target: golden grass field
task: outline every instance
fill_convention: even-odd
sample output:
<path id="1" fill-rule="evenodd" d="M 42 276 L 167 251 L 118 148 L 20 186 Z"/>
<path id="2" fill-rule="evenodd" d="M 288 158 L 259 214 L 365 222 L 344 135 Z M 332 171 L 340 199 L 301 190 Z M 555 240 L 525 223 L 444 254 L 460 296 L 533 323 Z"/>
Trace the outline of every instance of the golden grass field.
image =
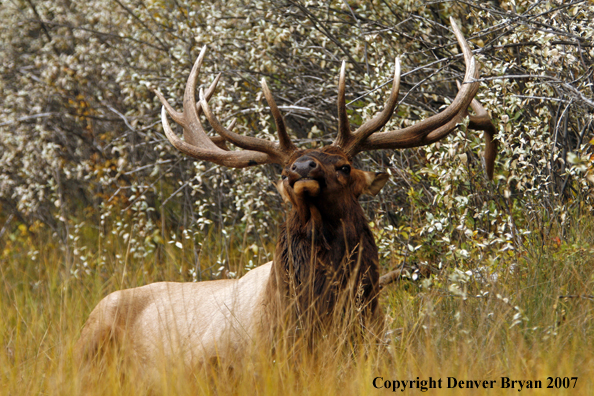
<path id="1" fill-rule="evenodd" d="M 577 219 L 563 242 L 526 243 L 526 250 L 512 258 L 514 268 L 497 271 L 497 281 L 483 282 L 477 277 L 436 276 L 430 289 L 409 281 L 392 284 L 382 291 L 382 301 L 391 333 L 388 347 L 357 346 L 349 353 L 327 353 L 320 356 L 270 360 L 265 352 L 255 357 L 242 373 L 203 369 L 190 374 L 165 376 L 149 390 L 137 377 L 127 374 L 118 360 L 101 372 L 91 373 L 83 379 L 73 361 L 73 347 L 87 316 L 100 299 L 111 291 L 159 280 L 187 280 L 180 273 L 178 264 L 188 252 L 165 244 L 161 252 L 140 260 L 131 258 L 124 245 L 98 238 L 93 232 L 84 233 L 79 245 L 87 246 L 86 255 L 92 259 L 103 244 L 107 259 L 102 269 L 93 269 L 89 275 L 66 276 L 64 253 L 42 232 L 33 234 L 24 229 L 1 242 L 0 333 L 0 395 L 132 395 L 153 394 L 176 395 L 368 395 L 392 393 L 392 389 L 377 389 L 374 384 L 383 386 L 389 381 L 442 379 L 442 389 L 430 389 L 423 394 L 491 395 L 527 394 L 534 395 L 594 395 L 594 330 L 593 326 L 594 244 L 594 223 L 591 218 Z M 447 389 L 449 376 L 464 381 L 492 381 L 493 388 Z M 518 389 L 519 383 L 514 383 L 514 389 L 502 388 L 502 377 L 524 381 L 541 381 L 542 389 Z M 421 394 L 420 389 L 409 389 L 410 382 L 405 390 L 397 389 L 398 394 Z M 552 388 L 547 388 L 547 377 L 553 377 Z"/>

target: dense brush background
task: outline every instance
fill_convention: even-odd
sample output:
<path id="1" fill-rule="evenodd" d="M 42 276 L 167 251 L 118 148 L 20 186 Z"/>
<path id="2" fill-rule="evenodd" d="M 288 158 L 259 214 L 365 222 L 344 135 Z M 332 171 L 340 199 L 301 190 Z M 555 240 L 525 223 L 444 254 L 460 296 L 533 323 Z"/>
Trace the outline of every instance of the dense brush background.
<path id="1" fill-rule="evenodd" d="M 188 73 L 203 44 L 209 47 L 199 82 L 207 87 L 218 72 L 223 75 L 217 92 L 210 102 L 221 120 L 237 119 L 239 132 L 274 139 L 274 125 L 258 83 L 265 76 L 298 146 L 313 147 L 331 142 L 336 131 L 336 83 L 341 60 L 347 60 L 347 102 L 352 126 L 378 113 L 390 91 L 395 57 L 400 57 L 403 69 L 399 107 L 386 128 L 405 127 L 442 110 L 454 97 L 465 70 L 461 52 L 450 29 L 449 17 L 458 21 L 481 66 L 481 86 L 477 97 L 493 118 L 500 149 L 493 182 L 486 179 L 482 165 L 483 135 L 462 126 L 441 142 L 428 147 L 361 154 L 356 165 L 364 170 L 388 170 L 392 179 L 378 198 L 362 198 L 380 249 L 381 273 L 401 267 L 405 278 L 381 293 L 390 328 L 389 352 L 334 359 L 297 368 L 285 363 L 261 361 L 257 373 L 194 375 L 193 380 L 163 383 L 163 393 L 260 393 L 362 394 L 376 391 L 371 384 L 376 375 L 392 379 L 456 376 L 467 379 L 497 379 L 504 374 L 520 380 L 580 376 L 577 385 L 584 392 L 592 386 L 594 359 L 594 217 L 594 85 L 594 5 L 588 1 L 497 0 L 487 1 L 342 0 L 317 1 L 165 0 L 2 0 L 0 4 L 0 271 L 0 394 L 73 394 L 81 390 L 71 349 L 90 310 L 108 292 L 160 280 L 197 281 L 238 276 L 271 259 L 278 225 L 283 219 L 283 205 L 274 188 L 280 170 L 272 166 L 235 170 L 192 159 L 177 152 L 164 137 L 160 122 L 160 104 L 151 89 L 159 88 L 179 110 Z M 145 393 L 130 377 L 122 382 L 115 368 L 93 387 L 97 394 Z"/>

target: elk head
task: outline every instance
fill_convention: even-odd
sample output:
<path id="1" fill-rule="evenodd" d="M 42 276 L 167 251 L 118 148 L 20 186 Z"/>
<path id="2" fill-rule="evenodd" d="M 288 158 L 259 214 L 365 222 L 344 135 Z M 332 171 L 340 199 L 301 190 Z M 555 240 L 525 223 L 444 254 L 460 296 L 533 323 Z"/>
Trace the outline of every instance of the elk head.
<path id="1" fill-rule="evenodd" d="M 388 180 L 388 174 L 362 171 L 354 168 L 351 160 L 339 147 L 329 146 L 321 149 L 297 150 L 289 159 L 282 172 L 282 180 L 277 183 L 277 188 L 284 201 L 291 204 L 300 218 L 302 225 L 312 220 L 320 224 L 325 220 L 340 219 L 344 216 L 339 212 L 344 212 L 355 203 L 362 194 L 376 195 Z"/>
<path id="2" fill-rule="evenodd" d="M 464 55 L 466 70 L 463 83 L 452 103 L 440 113 L 403 129 L 378 132 L 390 119 L 397 104 L 400 80 L 400 64 L 396 58 L 392 91 L 382 111 L 354 131 L 350 129 L 345 100 L 345 63 L 343 62 L 338 85 L 338 134 L 332 145 L 317 149 L 298 149 L 291 141 L 281 114 L 264 79 L 260 83 L 275 121 L 278 137 L 278 142 L 240 135 L 232 131 L 234 122 L 227 129 L 221 124 L 210 108 L 208 102 L 220 78 L 220 73 L 205 93 L 200 89 L 200 100 L 196 102 L 195 93 L 199 71 L 207 48 L 203 48 L 189 76 L 183 98 L 183 113 L 175 111 L 160 92 L 155 91 L 163 105 L 162 122 L 165 133 L 170 142 L 182 152 L 196 159 L 209 161 L 224 166 L 238 168 L 274 163 L 283 166 L 282 178 L 277 187 L 283 199 L 292 205 L 278 240 L 271 278 L 275 291 L 287 297 L 292 293 L 287 284 L 300 284 L 313 293 L 303 292 L 302 304 L 297 304 L 300 311 L 315 303 L 309 296 L 316 295 L 321 304 L 315 308 L 318 316 L 332 311 L 335 303 L 331 290 L 342 287 L 352 279 L 344 274 L 356 273 L 356 283 L 363 286 L 363 297 L 372 312 L 376 310 L 378 286 L 378 258 L 377 249 L 358 199 L 361 194 L 377 194 L 388 180 L 387 174 L 361 171 L 353 167 L 352 159 L 361 151 L 408 148 L 430 144 L 447 136 L 467 114 L 470 105 L 478 115 L 470 117 L 470 128 L 484 130 L 487 143 L 485 154 L 487 174 L 491 179 L 496 150 L 493 138 L 494 129 L 486 112 L 474 98 L 479 86 L 479 71 L 471 50 L 452 18 L 452 27 Z M 210 137 L 205 133 L 199 118 L 202 111 L 219 137 Z M 183 141 L 170 128 L 166 113 L 185 130 Z M 225 143 L 231 143 L 244 150 L 229 150 Z M 354 255 L 359 258 L 356 269 L 349 260 Z"/>

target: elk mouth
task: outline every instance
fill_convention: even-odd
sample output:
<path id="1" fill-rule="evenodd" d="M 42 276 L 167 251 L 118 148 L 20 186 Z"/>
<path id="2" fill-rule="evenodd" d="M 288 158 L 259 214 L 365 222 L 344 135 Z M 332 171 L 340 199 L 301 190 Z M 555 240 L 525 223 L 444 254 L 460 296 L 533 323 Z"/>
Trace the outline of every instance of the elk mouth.
<path id="1" fill-rule="evenodd" d="M 299 196 L 304 196 L 306 195 L 312 197 L 317 197 L 320 193 L 322 186 L 320 181 L 316 179 L 305 177 L 294 181 L 291 185 L 293 189 L 295 194 Z"/>

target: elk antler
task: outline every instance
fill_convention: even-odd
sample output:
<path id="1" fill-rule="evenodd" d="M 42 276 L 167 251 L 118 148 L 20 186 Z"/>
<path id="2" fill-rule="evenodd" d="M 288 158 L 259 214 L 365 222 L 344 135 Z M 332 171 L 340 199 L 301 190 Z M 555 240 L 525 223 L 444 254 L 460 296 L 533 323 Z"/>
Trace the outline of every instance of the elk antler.
<path id="1" fill-rule="evenodd" d="M 162 123 L 166 136 L 173 146 L 182 152 L 197 159 L 210 161 L 223 166 L 240 168 L 270 163 L 284 165 L 292 152 L 296 149 L 286 131 L 283 119 L 263 78 L 262 87 L 267 101 L 270 107 L 276 124 L 279 137 L 279 143 L 247 136 L 243 136 L 231 131 L 235 122 L 234 120 L 228 129 L 223 127 L 208 106 L 208 101 L 212 95 L 220 78 L 220 73 L 215 79 L 205 94 L 200 90 L 200 101 L 196 104 L 195 93 L 199 73 L 206 51 L 206 46 L 204 46 L 192 69 L 185 88 L 183 102 L 184 113 L 177 112 L 157 89 L 155 92 L 163 105 L 162 112 Z M 209 137 L 204 130 L 198 117 L 203 110 L 214 130 L 218 133 L 221 137 Z M 172 130 L 167 119 L 167 112 L 175 122 L 183 127 L 185 140 L 181 140 Z M 225 144 L 226 140 L 245 150 L 239 151 L 227 151 Z"/>
<path id="2" fill-rule="evenodd" d="M 469 122 L 468 127 L 471 129 L 484 131 L 485 147 L 484 157 L 485 163 L 485 170 L 488 177 L 491 181 L 493 179 L 494 165 L 498 149 L 497 141 L 493 139 L 496 132 L 495 127 L 492 122 L 490 117 L 478 100 L 472 99 L 471 106 L 476 115 L 469 115 Z"/>
<path id="3" fill-rule="evenodd" d="M 395 61 L 395 69 L 393 87 L 389 98 L 383 111 L 370 120 L 361 125 L 353 134 L 350 129 L 346 108 L 345 91 L 345 63 L 343 60 L 339 79 L 337 105 L 338 103 L 338 135 L 333 144 L 342 148 L 346 151 L 348 155 L 354 156 L 357 152 L 349 153 L 349 149 L 356 148 L 369 136 L 383 127 L 390 119 L 397 104 L 397 99 L 399 91 L 400 79 L 400 62 L 398 57 Z"/>
<path id="4" fill-rule="evenodd" d="M 396 105 L 400 79 L 400 64 L 396 58 L 394 81 L 392 91 L 383 111 L 375 117 L 361 125 L 355 132 L 351 132 L 348 122 L 344 94 L 345 88 L 344 63 L 339 77 L 338 98 L 339 127 L 338 135 L 333 144 L 342 148 L 348 156 L 352 157 L 362 151 L 382 149 L 394 149 L 415 147 L 430 144 L 439 140 L 448 135 L 467 114 L 467 109 L 471 104 L 478 116 L 470 116 L 469 128 L 485 130 L 487 143 L 485 154 L 487 174 L 492 178 L 493 166 L 496 155 L 497 148 L 492 139 L 494 128 L 486 112 L 474 98 L 479 87 L 479 70 L 469 46 L 452 17 L 450 20 L 454 33 L 463 52 L 466 68 L 463 84 L 453 102 L 443 111 L 407 128 L 379 133 L 374 133 L 383 127 L 390 118 Z"/>

